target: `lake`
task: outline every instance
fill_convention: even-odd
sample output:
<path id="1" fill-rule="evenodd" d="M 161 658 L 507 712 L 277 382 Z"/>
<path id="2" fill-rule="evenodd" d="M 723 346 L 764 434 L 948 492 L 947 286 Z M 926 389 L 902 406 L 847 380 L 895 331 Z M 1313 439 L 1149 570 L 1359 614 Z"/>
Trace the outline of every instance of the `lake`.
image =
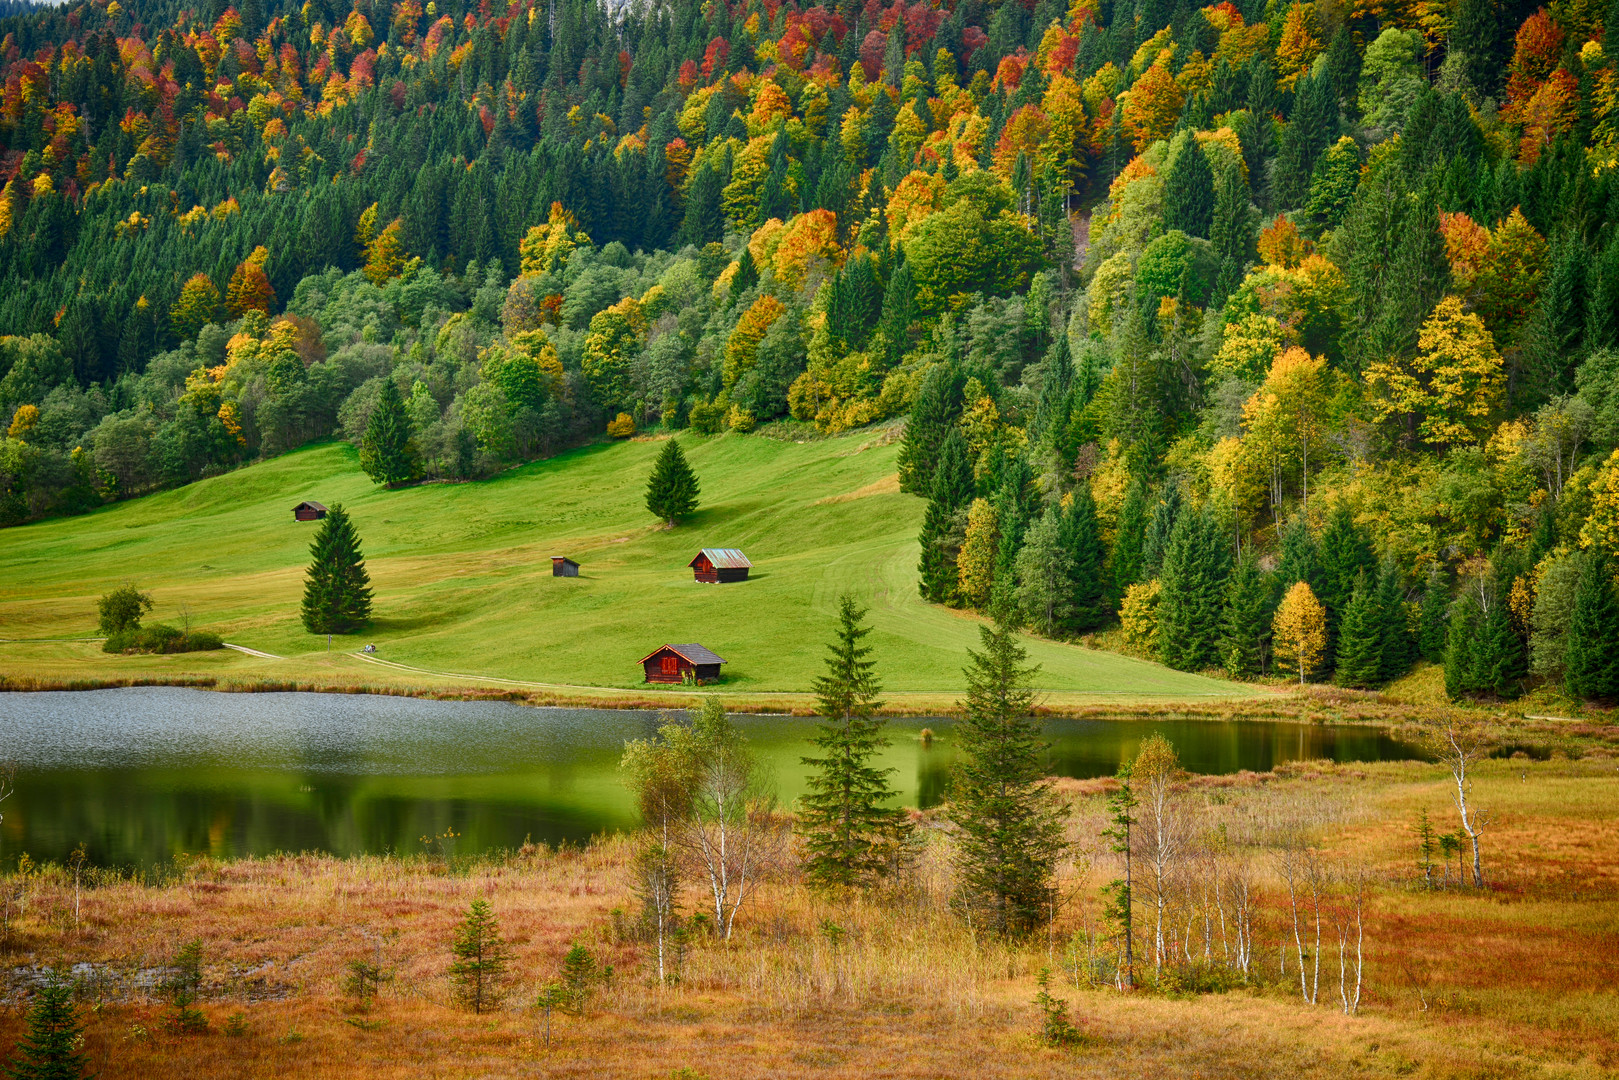
<path id="1" fill-rule="evenodd" d="M 527 838 L 552 844 L 634 826 L 634 808 L 616 770 L 624 740 L 652 735 L 660 719 L 656 712 L 526 707 L 500 702 L 450 702 L 386 696 L 297 693 L 222 693 L 184 688 L 144 687 L 80 692 L 0 693 L 0 756 L 18 766 L 16 793 L 0 807 L 0 859 L 10 866 L 24 850 L 36 859 L 60 860 L 81 841 L 97 865 L 150 865 L 186 853 L 225 857 L 309 850 L 346 854 L 424 851 L 423 838 L 454 829 L 458 853 L 518 846 Z M 1145 736 L 1158 731 L 1174 741 L 1185 767 L 1202 774 L 1267 769 L 1294 760 L 1376 761 L 1416 756 L 1413 748 L 1372 727 L 1246 722 L 1053 720 L 1047 726 L 1052 774 L 1081 778 L 1112 774 Z M 954 753 L 950 719 L 893 719 L 884 763 L 907 803 L 928 807 L 946 796 Z M 737 719 L 772 772 L 778 796 L 787 803 L 801 794 L 813 719 L 745 716 Z M 930 746 L 917 737 L 924 726 L 938 733 Z"/>

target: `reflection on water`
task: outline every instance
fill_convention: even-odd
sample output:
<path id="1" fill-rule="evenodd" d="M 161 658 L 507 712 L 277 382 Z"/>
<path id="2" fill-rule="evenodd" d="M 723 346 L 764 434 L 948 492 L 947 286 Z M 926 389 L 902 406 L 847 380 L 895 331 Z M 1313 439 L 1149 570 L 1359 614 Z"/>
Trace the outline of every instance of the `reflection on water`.
<path id="1" fill-rule="evenodd" d="M 237 694 L 157 687 L 0 695 L 0 755 L 19 765 L 17 793 L 1 807 L 0 857 L 9 862 L 25 850 L 37 859 L 60 859 L 82 841 L 97 864 L 151 864 L 185 852 L 226 856 L 309 850 L 349 853 L 422 850 L 421 838 L 454 828 L 460 852 L 518 845 L 524 841 L 576 841 L 634 824 L 632 803 L 619 780 L 616 766 L 625 740 L 652 734 L 659 719 L 654 712 L 546 708 L 359 695 Z M 1112 774 L 1146 735 L 1159 731 L 1176 743 L 1185 767 L 1204 774 L 1266 769 L 1291 760 L 1370 761 L 1413 756 L 1411 748 L 1367 727 L 1239 722 L 1057 720 L 1048 725 L 1051 773 L 1082 778 Z M 946 797 L 954 754 L 950 720 L 894 720 L 884 762 L 907 803 L 927 807 Z M 802 793 L 811 719 L 744 716 L 738 720 L 772 770 L 779 798 L 789 803 Z M 930 746 L 916 738 L 925 725 L 938 734 Z"/>

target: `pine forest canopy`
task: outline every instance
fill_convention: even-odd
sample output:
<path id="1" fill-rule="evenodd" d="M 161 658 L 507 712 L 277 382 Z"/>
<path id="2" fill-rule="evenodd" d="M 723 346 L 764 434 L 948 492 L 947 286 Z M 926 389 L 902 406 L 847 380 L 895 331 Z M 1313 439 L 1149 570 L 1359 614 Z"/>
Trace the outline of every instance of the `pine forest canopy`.
<path id="1" fill-rule="evenodd" d="M 1560 678 L 1578 551 L 1619 554 L 1619 44 L 1619 3 L 1456 1 L 1439 20 L 1424 5 L 1084 0 L 799 3 L 428 2 L 93 2 L 0 9 L 0 425 L 0 522 L 17 523 L 189 481 L 336 434 L 359 444 L 378 483 L 472 478 L 602 436 L 609 418 L 716 435 L 789 418 L 833 432 L 911 413 L 900 485 L 929 502 L 919 578 L 928 599 L 1007 611 L 1048 635 L 1088 633 L 1127 605 L 1126 637 L 1167 642 L 1166 662 L 1247 673 L 1272 667 L 1275 605 L 1300 580 L 1322 605 L 1322 672 L 1373 685 L 1458 641 L 1452 684 L 1461 693 L 1506 694 L 1530 677 Z M 1480 599 L 1454 636 L 1449 602 L 1465 579 Z M 1544 598 L 1548 639 L 1535 645 L 1534 613 Z"/>

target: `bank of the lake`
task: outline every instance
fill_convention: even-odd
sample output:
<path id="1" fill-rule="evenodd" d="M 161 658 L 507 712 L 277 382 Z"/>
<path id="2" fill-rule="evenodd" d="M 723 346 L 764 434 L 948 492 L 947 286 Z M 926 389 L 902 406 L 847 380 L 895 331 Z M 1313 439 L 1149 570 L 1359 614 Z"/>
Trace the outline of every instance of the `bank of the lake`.
<path id="1" fill-rule="evenodd" d="M 19 766 L 17 793 L 6 806 L 3 859 L 26 850 L 37 859 L 60 859 L 81 842 L 97 864 L 151 864 L 189 853 L 229 858 L 310 849 L 342 855 L 422 852 L 425 838 L 453 833 L 452 846 L 467 853 L 538 843 L 575 843 L 635 825 L 634 810 L 616 769 L 625 741 L 650 735 L 665 714 L 652 710 L 527 708 L 505 701 L 444 701 L 405 697 L 298 693 L 220 694 L 197 689 L 148 687 L 0 695 L 1 753 Z M 1373 725 L 1135 717 L 1048 720 L 1049 772 L 1077 780 L 1109 775 L 1154 731 L 1171 737 L 1192 773 L 1265 772 L 1298 761 L 1374 762 L 1410 758 L 1416 748 Z M 926 809 L 946 798 L 955 751 L 951 718 L 893 717 L 883 759 L 904 804 Z M 738 722 L 770 770 L 778 800 L 789 807 L 802 793 L 812 722 L 780 714 L 739 716 Z"/>

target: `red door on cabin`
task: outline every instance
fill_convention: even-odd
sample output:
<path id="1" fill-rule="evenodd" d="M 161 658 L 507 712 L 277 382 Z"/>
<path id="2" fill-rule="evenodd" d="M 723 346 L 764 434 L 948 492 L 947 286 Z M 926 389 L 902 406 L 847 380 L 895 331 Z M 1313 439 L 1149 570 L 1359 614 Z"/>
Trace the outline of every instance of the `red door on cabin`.
<path id="1" fill-rule="evenodd" d="M 678 673 L 678 658 L 674 656 L 665 656 L 661 658 L 661 673 L 667 675 L 673 675 Z"/>

